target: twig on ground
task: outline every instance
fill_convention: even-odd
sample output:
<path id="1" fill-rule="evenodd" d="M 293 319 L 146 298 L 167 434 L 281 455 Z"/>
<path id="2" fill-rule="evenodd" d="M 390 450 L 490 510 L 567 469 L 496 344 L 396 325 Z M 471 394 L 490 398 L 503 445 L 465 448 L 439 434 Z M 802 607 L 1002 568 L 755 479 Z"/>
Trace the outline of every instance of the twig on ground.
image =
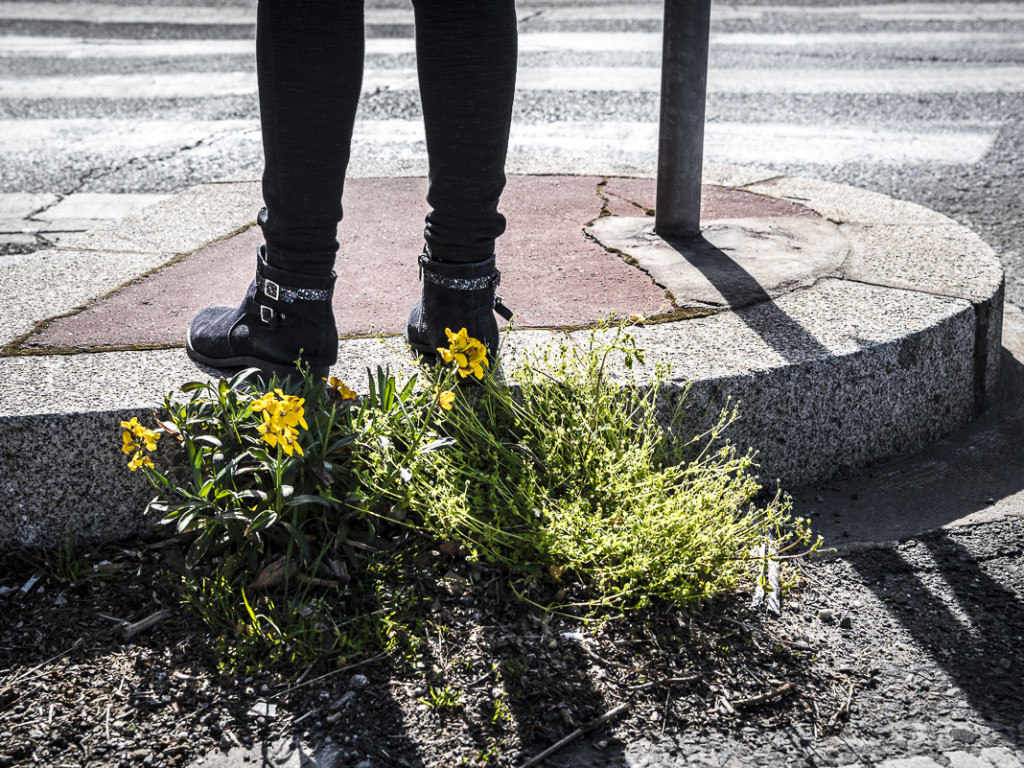
<path id="1" fill-rule="evenodd" d="M 753 706 L 773 700 L 789 694 L 797 689 L 793 683 L 786 683 L 773 690 L 750 698 L 731 702 L 730 706 L 735 709 L 741 709 Z"/>
<path id="2" fill-rule="evenodd" d="M 576 644 L 584 653 L 592 659 L 605 666 L 623 668 L 630 668 L 629 665 L 614 661 L 606 660 L 587 647 L 583 641 Z"/>
<path id="3" fill-rule="evenodd" d="M 76 649 L 84 642 L 84 638 L 79 638 L 70 648 L 45 660 L 8 683 L 0 691 L 1 692 L 13 687 L 41 668 L 69 653 Z"/>
<path id="4" fill-rule="evenodd" d="M 158 611 L 146 618 L 124 627 L 122 631 L 123 640 L 131 640 L 137 635 L 156 626 L 174 615 L 173 611 L 169 609 L 163 609 Z"/>
<path id="5" fill-rule="evenodd" d="M 582 735 L 608 722 L 628 710 L 629 704 L 621 704 L 592 721 L 582 726 L 552 746 L 522 764 L 519 768 L 529 768 L 540 763 L 549 756 Z"/>
<path id="6" fill-rule="evenodd" d="M 840 718 L 848 715 L 852 701 L 853 691 L 854 693 L 855 683 L 850 683 L 846 698 L 843 704 L 830 716 L 828 724 L 830 728 L 834 726 L 838 720 Z"/>

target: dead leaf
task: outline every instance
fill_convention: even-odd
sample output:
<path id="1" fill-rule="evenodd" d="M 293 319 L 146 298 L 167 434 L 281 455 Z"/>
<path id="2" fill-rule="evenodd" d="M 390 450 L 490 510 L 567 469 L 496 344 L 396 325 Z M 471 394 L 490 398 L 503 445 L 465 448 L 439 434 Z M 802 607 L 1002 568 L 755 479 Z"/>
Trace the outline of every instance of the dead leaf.
<path id="1" fill-rule="evenodd" d="M 291 560 L 290 567 L 285 558 L 280 558 L 264 566 L 249 585 L 249 589 L 255 590 L 268 589 L 278 586 L 285 581 L 286 575 L 290 578 L 295 576 L 299 570 L 297 562 Z"/>

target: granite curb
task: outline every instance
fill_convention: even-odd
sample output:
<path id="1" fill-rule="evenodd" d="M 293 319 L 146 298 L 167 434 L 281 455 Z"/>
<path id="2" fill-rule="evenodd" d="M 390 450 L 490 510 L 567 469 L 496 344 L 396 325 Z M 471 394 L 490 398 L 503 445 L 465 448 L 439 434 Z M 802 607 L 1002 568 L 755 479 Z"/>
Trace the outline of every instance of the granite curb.
<path id="1" fill-rule="evenodd" d="M 848 242 L 848 254 L 827 272 L 756 303 L 695 318 L 636 327 L 633 334 L 652 358 L 672 365 L 673 376 L 664 396 L 671 402 L 686 392 L 689 423 L 698 429 L 723 406 L 739 403 L 742 418 L 730 432 L 733 442 L 757 449 L 764 481 L 788 486 L 821 479 L 919 447 L 968 423 L 992 400 L 1000 368 L 1003 273 L 992 249 L 964 227 L 927 208 L 855 188 L 748 168 L 710 167 L 705 182 L 799 204 L 815 211 Z M 125 469 L 119 445 L 119 420 L 158 409 L 167 391 L 202 376 L 179 348 L 74 354 L 19 354 L 18 342 L 52 318 L 74 312 L 140 277 L 249 227 L 261 202 L 258 183 L 241 180 L 198 186 L 104 228 L 66 239 L 57 249 L 8 259 L 0 266 L 0 295 L 9 319 L 0 330 L 0 435 L 7 470 L 0 486 L 0 547 L 54 544 L 69 527 L 89 538 L 118 538 L 144 527 L 148 487 Z M 335 374 L 348 381 L 363 381 L 365 368 L 385 364 L 404 374 L 415 370 L 399 339 L 344 339 Z M 530 330 L 508 333 L 504 352 L 511 360 L 522 348 L 585 337 L 589 331 Z"/>

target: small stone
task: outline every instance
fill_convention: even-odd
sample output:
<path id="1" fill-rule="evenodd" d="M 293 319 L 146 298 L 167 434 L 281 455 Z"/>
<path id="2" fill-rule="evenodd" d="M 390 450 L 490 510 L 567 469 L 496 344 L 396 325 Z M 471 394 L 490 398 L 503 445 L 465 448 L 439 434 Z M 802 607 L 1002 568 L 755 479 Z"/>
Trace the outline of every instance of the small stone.
<path id="1" fill-rule="evenodd" d="M 822 609 L 818 611 L 817 617 L 819 621 L 826 623 L 832 623 L 834 616 L 834 612 L 830 609 Z"/>
<path id="2" fill-rule="evenodd" d="M 369 683 L 368 679 L 365 675 L 357 674 L 353 675 L 350 681 L 350 686 L 355 689 L 360 689 L 366 687 Z"/>
<path id="3" fill-rule="evenodd" d="M 1012 666 L 1012 662 L 1007 658 L 1001 658 L 999 661 L 999 666 L 1008 671 Z"/>
<path id="4" fill-rule="evenodd" d="M 848 615 L 842 617 L 839 623 L 839 626 L 841 629 L 848 630 L 852 629 L 853 625 L 852 618 Z"/>
<path id="5" fill-rule="evenodd" d="M 972 744 L 979 738 L 978 734 L 963 728 L 953 728 L 949 734 L 952 739 L 956 741 L 968 744 Z"/>
<path id="6" fill-rule="evenodd" d="M 331 705 L 330 710 L 333 712 L 338 710 L 350 703 L 356 695 L 354 691 L 349 691 Z"/>
<path id="7" fill-rule="evenodd" d="M 276 717 L 277 713 L 277 706 L 278 705 L 266 702 L 259 702 L 250 708 L 248 714 L 253 717 L 256 717 L 258 722 L 263 718 L 269 717 L 272 718 Z"/>

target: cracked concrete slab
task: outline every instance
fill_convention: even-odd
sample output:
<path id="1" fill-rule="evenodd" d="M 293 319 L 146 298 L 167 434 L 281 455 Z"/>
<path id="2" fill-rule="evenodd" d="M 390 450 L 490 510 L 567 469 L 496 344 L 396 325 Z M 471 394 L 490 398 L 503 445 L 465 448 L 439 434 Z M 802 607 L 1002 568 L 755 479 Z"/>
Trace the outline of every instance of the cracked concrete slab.
<path id="1" fill-rule="evenodd" d="M 74 221 L 92 222 L 90 229 L 96 226 L 96 220 L 106 220 L 121 219 L 156 203 L 169 199 L 170 195 L 154 194 L 78 193 L 74 193 L 34 215 L 32 218 L 47 222 Z"/>
<path id="2" fill-rule="evenodd" d="M 54 194 L 10 193 L 0 193 L 0 229 L 6 225 L 1 222 L 17 221 L 27 218 L 36 212 L 47 208 L 55 204 L 60 198 Z"/>
<path id="3" fill-rule="evenodd" d="M 720 219 L 704 223 L 699 237 L 665 239 L 654 233 L 654 220 L 606 216 L 584 229 L 588 234 L 605 247 L 625 254 L 660 286 L 670 292 L 676 308 L 737 309 L 812 285 L 822 277 L 838 275 L 851 250 L 847 239 L 835 224 L 821 218 L 791 217 Z"/>
<path id="4" fill-rule="evenodd" d="M 512 177 L 505 192 L 510 232 L 504 240 L 500 257 L 503 276 L 500 293 L 516 313 L 517 327 L 580 327 L 599 322 L 613 314 L 622 317 L 636 313 L 656 317 L 669 304 L 663 292 L 645 276 L 583 235 L 580 223 L 597 216 L 602 202 L 597 193 L 597 176 L 524 181 Z M 71 317 L 57 319 L 24 343 L 24 350 L 112 349 L 182 344 L 192 317 L 205 306 L 234 304 L 253 278 L 257 248 L 262 239 L 257 227 L 214 244 L 137 281 Z M 346 337 L 404 333 L 408 310 L 420 295 L 415 260 L 422 247 L 420 231 L 425 213 L 425 179 L 349 180 L 346 216 L 338 231 L 344 245 L 340 253 L 333 305 L 339 334 Z M 586 286 L 567 295 L 565 285 Z"/>
<path id="5" fill-rule="evenodd" d="M 251 182 L 210 184 L 192 188 L 163 202 L 158 203 L 115 223 L 66 240 L 61 246 L 66 249 L 183 254 L 192 252 L 252 225 L 262 204 L 262 193 L 258 184 Z"/>

